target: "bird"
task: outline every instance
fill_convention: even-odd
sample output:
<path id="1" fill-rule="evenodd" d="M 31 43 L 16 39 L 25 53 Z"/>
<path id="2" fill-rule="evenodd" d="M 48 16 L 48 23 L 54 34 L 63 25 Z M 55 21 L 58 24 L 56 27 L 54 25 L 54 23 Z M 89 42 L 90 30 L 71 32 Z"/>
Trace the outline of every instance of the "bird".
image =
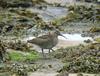
<path id="1" fill-rule="evenodd" d="M 26 41 L 29 43 L 31 43 L 37 45 L 41 48 L 43 56 L 44 57 L 45 57 L 43 49 L 44 50 L 45 49 L 49 49 L 49 54 L 51 49 L 53 52 L 54 50 L 52 48 L 57 45 L 58 41 L 58 37 L 59 35 L 65 37 L 63 38 L 67 38 L 61 34 L 58 30 L 50 32 L 48 34 L 37 37 L 33 39 Z"/>

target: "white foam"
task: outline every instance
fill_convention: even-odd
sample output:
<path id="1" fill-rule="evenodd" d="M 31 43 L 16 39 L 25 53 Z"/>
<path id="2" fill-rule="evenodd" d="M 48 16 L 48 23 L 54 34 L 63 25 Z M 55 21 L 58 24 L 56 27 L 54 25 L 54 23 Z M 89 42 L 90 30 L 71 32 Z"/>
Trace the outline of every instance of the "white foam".
<path id="1" fill-rule="evenodd" d="M 75 41 L 81 41 L 88 40 L 88 39 L 92 41 L 93 41 L 92 37 L 82 37 L 81 34 L 62 34 L 68 39 L 63 38 L 65 37 L 59 36 L 58 35 L 58 39 L 65 40 L 69 40 L 72 41 L 70 40 Z"/>

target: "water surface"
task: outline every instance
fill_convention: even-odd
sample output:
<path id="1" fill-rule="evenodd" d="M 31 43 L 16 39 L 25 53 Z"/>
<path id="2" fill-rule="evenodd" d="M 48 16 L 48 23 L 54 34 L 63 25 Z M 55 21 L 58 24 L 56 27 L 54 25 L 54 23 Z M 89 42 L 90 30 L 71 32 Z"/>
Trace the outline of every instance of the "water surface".
<path id="1" fill-rule="evenodd" d="M 81 34 L 76 34 L 78 33 L 74 34 L 62 34 L 68 39 L 66 39 L 63 37 L 59 36 L 57 37 L 61 40 L 63 40 L 76 41 L 81 41 L 88 40 L 88 39 L 92 41 L 93 40 L 92 37 L 82 37 Z"/>
<path id="2" fill-rule="evenodd" d="M 68 11 L 68 9 L 63 7 L 59 7 L 47 6 L 47 8 L 43 9 L 31 8 L 27 10 L 29 10 L 34 13 L 38 13 L 38 16 L 42 18 L 44 20 L 42 21 L 48 22 L 58 18 L 61 18 L 67 15 Z"/>

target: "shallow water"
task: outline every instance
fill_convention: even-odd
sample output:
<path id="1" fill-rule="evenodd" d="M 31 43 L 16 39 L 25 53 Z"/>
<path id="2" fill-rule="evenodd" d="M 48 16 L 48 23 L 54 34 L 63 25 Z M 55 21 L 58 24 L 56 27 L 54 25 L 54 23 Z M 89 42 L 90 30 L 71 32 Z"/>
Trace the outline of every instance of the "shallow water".
<path id="1" fill-rule="evenodd" d="M 70 40 L 75 41 L 81 41 L 88 40 L 88 39 L 92 41 L 93 41 L 92 37 L 82 37 L 81 34 L 62 34 L 68 39 L 63 38 L 65 37 L 58 36 L 58 39 L 62 40 L 66 40 L 69 41 L 67 40 L 72 41 Z"/>
<path id="2" fill-rule="evenodd" d="M 45 22 L 48 22 L 58 18 L 61 18 L 67 15 L 67 11 L 69 11 L 67 9 L 63 7 L 59 7 L 47 6 L 47 8 L 43 9 L 33 8 L 27 9 L 31 11 L 31 12 L 38 13 L 38 16 L 42 18 Z"/>
<path id="3" fill-rule="evenodd" d="M 69 3 L 74 3 L 76 1 L 74 0 L 45 0 L 46 2 L 54 4 L 52 3 L 59 3 L 63 5 Z"/>

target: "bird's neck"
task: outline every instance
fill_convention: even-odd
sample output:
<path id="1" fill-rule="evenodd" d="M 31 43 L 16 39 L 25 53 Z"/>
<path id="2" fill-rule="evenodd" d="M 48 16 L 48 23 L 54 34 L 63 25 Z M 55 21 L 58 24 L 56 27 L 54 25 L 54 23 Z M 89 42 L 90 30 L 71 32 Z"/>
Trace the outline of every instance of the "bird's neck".
<path id="1" fill-rule="evenodd" d="M 52 34 L 51 35 L 52 38 L 57 38 L 59 36 L 55 33 L 54 33 Z"/>

